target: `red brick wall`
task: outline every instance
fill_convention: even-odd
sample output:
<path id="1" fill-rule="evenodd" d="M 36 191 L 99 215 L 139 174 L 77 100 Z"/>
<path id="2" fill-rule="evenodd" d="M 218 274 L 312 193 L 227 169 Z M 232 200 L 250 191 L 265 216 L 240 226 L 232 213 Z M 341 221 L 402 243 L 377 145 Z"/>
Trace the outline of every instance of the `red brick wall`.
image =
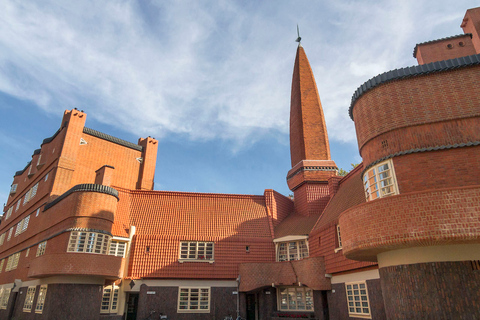
<path id="1" fill-rule="evenodd" d="M 330 199 L 328 183 L 317 184 L 311 183 L 306 183 L 294 191 L 294 198 L 295 212 L 307 216 L 320 212 L 322 212 Z"/>
<path id="2" fill-rule="evenodd" d="M 339 220 L 341 227 L 344 254 L 349 258 L 367 261 L 375 261 L 378 253 L 385 251 L 411 247 L 463 243 L 477 243 L 480 235 L 480 222 L 477 217 L 480 210 L 480 188 L 476 186 L 445 189 L 439 189 L 432 191 L 409 193 L 378 199 L 352 208 L 346 211 L 341 215 Z"/>
<path id="3" fill-rule="evenodd" d="M 471 261 L 458 262 L 439 262 L 405 265 L 380 268 L 380 273 L 383 297 L 389 303 L 385 303 L 387 318 L 406 319 L 474 319 L 480 317 L 480 271 L 472 269 Z"/>
<path id="4" fill-rule="evenodd" d="M 463 21 L 461 26 L 465 33 L 472 33 L 472 41 L 475 47 L 477 53 L 480 53 L 480 8 L 477 7 L 467 10 Z"/>
<path id="5" fill-rule="evenodd" d="M 460 37 L 456 37 L 452 39 L 447 39 L 430 43 L 426 43 L 418 45 L 417 50 L 416 57 L 419 64 L 420 65 L 438 61 L 446 60 L 461 57 L 477 54 L 473 44 L 472 40 L 469 35 L 465 35 Z"/>
<path id="6" fill-rule="evenodd" d="M 474 66 L 445 72 L 439 72 L 390 82 L 376 87 L 362 95 L 356 102 L 353 109 L 353 113 L 360 152 L 363 158 L 364 153 L 363 149 L 370 140 L 388 132 L 396 129 L 434 123 L 441 121 L 449 121 L 472 117 L 480 117 L 480 92 L 478 88 L 478 75 L 480 71 L 480 66 Z M 468 122 L 473 128 L 465 130 L 471 131 L 479 126 L 478 122 Z M 364 163 L 368 166 L 369 162 L 364 159 Z M 430 137 L 436 142 L 437 137 Z"/>
<path id="7" fill-rule="evenodd" d="M 293 212 L 294 208 L 294 202 L 290 198 L 283 195 L 275 191 L 270 189 L 266 189 L 264 194 L 266 206 L 268 211 L 272 218 L 273 226 L 274 227 L 284 220 L 289 214 Z"/>

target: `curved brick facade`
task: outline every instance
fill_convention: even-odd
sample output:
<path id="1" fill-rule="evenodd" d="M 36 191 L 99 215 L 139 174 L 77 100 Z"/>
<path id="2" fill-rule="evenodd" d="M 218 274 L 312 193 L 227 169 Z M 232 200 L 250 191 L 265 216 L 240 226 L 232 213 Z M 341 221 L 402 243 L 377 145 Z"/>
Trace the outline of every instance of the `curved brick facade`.
<path id="1" fill-rule="evenodd" d="M 345 256 L 350 259 L 369 261 L 376 261 L 378 253 L 391 250 L 419 246 L 466 243 L 480 243 L 480 218 L 478 214 L 480 210 L 480 187 L 469 187 L 446 189 L 425 192 L 404 194 L 376 200 L 354 207 L 344 212 L 340 217 L 340 223 L 342 230 L 343 251 Z"/>
<path id="2" fill-rule="evenodd" d="M 359 149 L 366 166 L 389 153 L 424 147 L 431 147 L 448 143 L 452 144 L 479 140 L 480 110 L 479 106 L 480 94 L 478 87 L 478 74 L 480 66 L 472 66 L 459 69 L 429 74 L 382 84 L 363 94 L 356 102 L 353 109 Z"/>

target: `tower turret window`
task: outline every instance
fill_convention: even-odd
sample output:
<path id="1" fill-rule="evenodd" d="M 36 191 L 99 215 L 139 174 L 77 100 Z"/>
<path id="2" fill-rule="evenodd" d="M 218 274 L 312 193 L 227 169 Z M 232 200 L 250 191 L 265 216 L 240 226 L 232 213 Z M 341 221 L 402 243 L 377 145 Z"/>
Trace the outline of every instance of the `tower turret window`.
<path id="1" fill-rule="evenodd" d="M 398 194 L 398 188 L 396 182 L 392 160 L 388 160 L 377 165 L 371 168 L 365 173 L 363 177 L 364 185 L 366 196 L 367 201 L 374 200 L 380 198 Z"/>

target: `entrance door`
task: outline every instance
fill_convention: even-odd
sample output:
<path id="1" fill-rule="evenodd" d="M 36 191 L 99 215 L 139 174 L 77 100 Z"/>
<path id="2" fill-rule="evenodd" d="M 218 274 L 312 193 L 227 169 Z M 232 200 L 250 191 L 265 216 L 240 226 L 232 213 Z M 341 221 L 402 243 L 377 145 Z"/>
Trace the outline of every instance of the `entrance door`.
<path id="1" fill-rule="evenodd" d="M 129 293 L 127 299 L 127 309 L 126 316 L 127 314 L 126 320 L 136 320 L 137 316 L 138 302 L 139 294 L 137 293 Z"/>
<path id="2" fill-rule="evenodd" d="M 247 294 L 246 297 L 246 304 L 247 310 L 246 314 L 247 320 L 256 320 L 255 313 L 256 315 L 256 295 L 254 294 Z"/>

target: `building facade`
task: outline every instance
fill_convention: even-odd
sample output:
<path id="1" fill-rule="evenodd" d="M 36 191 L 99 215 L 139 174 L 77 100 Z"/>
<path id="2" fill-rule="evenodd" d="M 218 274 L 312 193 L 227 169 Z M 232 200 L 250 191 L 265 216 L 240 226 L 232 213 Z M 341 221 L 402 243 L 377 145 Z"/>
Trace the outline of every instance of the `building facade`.
<path id="1" fill-rule="evenodd" d="M 249 320 L 312 319 L 472 319 L 480 317 L 480 69 L 480 7 L 467 11 L 461 26 L 465 34 L 418 44 L 413 51 L 420 65 L 386 72 L 365 82 L 353 95 L 349 113 L 355 125 L 362 162 L 345 176 L 339 176 L 335 162 L 331 159 L 326 125 L 314 77 L 303 47 L 297 48 L 292 81 L 290 124 L 291 169 L 286 178 L 294 199 L 267 188 L 263 195 L 211 194 L 152 190 L 158 142 L 150 137 L 131 143 L 85 127 L 86 113 L 78 110 L 65 111 L 60 128 L 52 137 L 45 139 L 25 168 L 15 174 L 0 226 L 0 319 L 129 319 L 163 318 L 184 320 L 235 318 L 239 315 Z"/>

